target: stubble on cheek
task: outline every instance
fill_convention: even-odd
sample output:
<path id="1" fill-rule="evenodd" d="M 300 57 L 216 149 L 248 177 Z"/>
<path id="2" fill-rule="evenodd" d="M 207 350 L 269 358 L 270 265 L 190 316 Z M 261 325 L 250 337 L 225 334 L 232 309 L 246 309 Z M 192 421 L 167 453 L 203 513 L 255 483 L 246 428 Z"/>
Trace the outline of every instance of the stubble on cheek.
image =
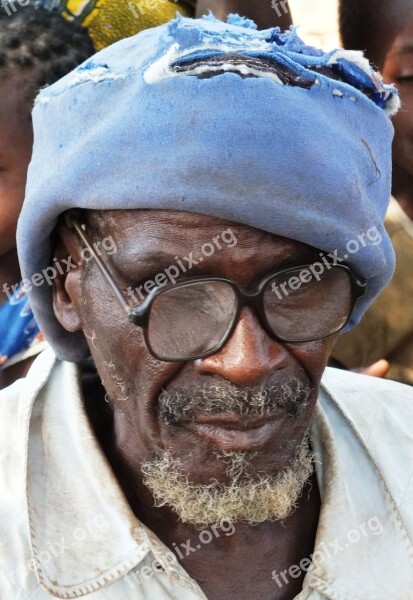
<path id="1" fill-rule="evenodd" d="M 130 453 L 135 455 L 135 462 L 142 462 L 155 452 L 160 451 L 163 447 L 160 437 L 160 430 L 157 414 L 157 404 L 163 381 L 168 382 L 171 376 L 171 370 L 177 369 L 168 363 L 161 364 L 149 354 L 144 343 L 142 331 L 129 324 L 125 315 L 124 322 L 118 325 L 109 324 L 104 318 L 97 319 L 93 312 L 84 331 L 98 373 L 106 393 L 105 399 L 112 407 L 116 427 L 115 434 L 115 443 L 128 448 Z M 93 307 L 89 306 L 87 312 L 93 311 Z"/>

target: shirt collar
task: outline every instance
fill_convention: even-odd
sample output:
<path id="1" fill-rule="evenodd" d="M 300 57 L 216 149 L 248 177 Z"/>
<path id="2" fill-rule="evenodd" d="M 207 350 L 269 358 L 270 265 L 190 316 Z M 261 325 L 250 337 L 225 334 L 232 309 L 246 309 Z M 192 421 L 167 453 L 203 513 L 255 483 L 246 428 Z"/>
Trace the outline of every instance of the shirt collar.
<path id="1" fill-rule="evenodd" d="M 399 600 L 410 597 L 413 586 L 413 545 L 394 499 L 388 489 L 384 476 L 371 454 L 366 440 L 360 435 L 354 422 L 356 413 L 352 411 L 344 397 L 348 391 L 345 387 L 337 385 L 336 370 L 327 369 L 328 390 L 325 385 L 321 391 L 312 429 L 312 444 L 316 454 L 317 474 L 321 496 L 322 506 L 318 527 L 312 566 L 304 583 L 330 599 L 369 600 L 374 596 L 374 600 Z"/>
<path id="2" fill-rule="evenodd" d="M 29 431 L 27 465 L 27 492 L 32 550 L 39 582 L 49 593 L 63 597 L 78 597 L 104 587 L 127 573 L 152 552 L 172 579 L 195 590 L 197 586 L 178 563 L 171 564 L 166 546 L 134 516 L 94 436 L 83 407 L 79 367 L 71 363 L 62 363 L 56 360 L 51 350 L 46 350 L 37 360 L 26 380 L 24 393 L 32 398 L 31 414 L 27 414 L 27 426 Z M 409 597 L 413 585 L 411 543 L 394 501 L 364 442 L 354 431 L 350 415 L 346 414 L 331 387 L 321 392 L 312 427 L 312 442 L 317 458 L 316 467 L 322 501 L 322 505 L 312 566 L 305 579 L 303 591 L 313 589 L 332 599 L 368 600 L 372 598 L 371 581 L 374 581 L 374 600 L 398 600 Z"/>
<path id="3" fill-rule="evenodd" d="M 79 367 L 71 363 L 58 362 L 51 351 L 45 350 L 28 376 L 25 388 L 33 396 L 31 413 L 28 417 L 29 436 L 27 462 L 27 493 L 31 540 L 34 564 L 39 582 L 49 593 L 63 597 L 77 597 L 91 593 L 115 581 L 135 567 L 151 552 L 171 578 L 188 587 L 195 589 L 195 584 L 177 562 L 172 563 L 168 549 L 152 532 L 137 519 L 130 508 L 110 467 L 98 444 L 83 407 Z"/>

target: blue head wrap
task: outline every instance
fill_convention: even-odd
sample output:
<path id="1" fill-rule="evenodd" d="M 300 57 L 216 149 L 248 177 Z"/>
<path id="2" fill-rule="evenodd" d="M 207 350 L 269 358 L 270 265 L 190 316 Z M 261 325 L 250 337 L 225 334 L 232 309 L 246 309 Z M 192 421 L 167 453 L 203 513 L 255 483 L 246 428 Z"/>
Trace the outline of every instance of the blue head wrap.
<path id="1" fill-rule="evenodd" d="M 33 157 L 28 176 L 27 194 L 18 229 L 18 246 L 25 279 L 45 269 L 51 262 L 50 235 L 60 214 L 68 209 L 166 209 L 190 211 L 239 222 L 345 256 L 357 274 L 368 280 L 368 295 L 357 305 L 349 326 L 355 325 L 368 306 L 390 280 L 394 267 L 394 254 L 383 224 L 390 195 L 392 125 L 389 118 L 399 107 L 396 89 L 383 85 L 361 53 L 338 50 L 327 53 L 304 45 L 294 30 L 282 34 L 277 28 L 258 32 L 252 22 L 233 16 L 224 24 L 211 16 L 197 21 L 180 17 L 166 25 L 146 31 L 103 50 L 67 76 L 39 94 L 33 115 L 35 137 Z M 65 332 L 53 314 L 51 288 L 45 285 L 31 288 L 30 297 L 39 324 L 59 356 L 69 360 L 79 360 L 85 351 L 83 335 Z M 374 229 L 382 243 L 362 243 L 358 237 Z M 270 66 L 276 65 L 289 74 L 285 80 Z M 359 239 L 359 249 L 349 251 L 349 241 Z"/>

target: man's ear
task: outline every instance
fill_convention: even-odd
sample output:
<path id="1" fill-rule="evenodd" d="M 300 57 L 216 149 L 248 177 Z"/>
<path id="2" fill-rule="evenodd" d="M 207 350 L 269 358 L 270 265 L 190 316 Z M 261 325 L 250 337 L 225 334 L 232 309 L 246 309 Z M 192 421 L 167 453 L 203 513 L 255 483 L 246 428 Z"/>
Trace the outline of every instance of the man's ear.
<path id="1" fill-rule="evenodd" d="M 59 267 L 56 271 L 58 276 L 53 280 L 53 307 L 56 318 L 63 328 L 70 332 L 76 332 L 83 330 L 80 310 L 82 295 L 82 287 L 81 283 L 82 273 L 82 262 L 80 259 L 80 248 L 79 243 L 73 231 L 69 229 L 63 219 L 57 226 L 55 234 L 55 239 L 54 258 L 58 260 Z"/>

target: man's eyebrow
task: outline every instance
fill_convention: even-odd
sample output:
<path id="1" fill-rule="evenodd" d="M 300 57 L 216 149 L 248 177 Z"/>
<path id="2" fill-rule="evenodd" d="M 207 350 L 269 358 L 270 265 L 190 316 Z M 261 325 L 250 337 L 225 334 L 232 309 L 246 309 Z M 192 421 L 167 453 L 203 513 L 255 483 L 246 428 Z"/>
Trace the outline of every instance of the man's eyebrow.
<path id="1" fill-rule="evenodd" d="M 137 265 L 139 269 L 158 268 L 162 268 L 163 263 L 168 263 L 168 265 L 172 262 L 174 262 L 174 255 L 162 251 L 143 253 L 139 251 L 131 253 L 122 252 L 120 249 L 113 257 L 113 263 L 116 269 L 121 272 L 132 269 L 136 269 Z"/>
<path id="2" fill-rule="evenodd" d="M 162 272 L 167 268 L 171 266 L 176 266 L 181 272 L 183 276 L 185 272 L 181 270 L 178 264 L 178 259 L 187 267 L 187 262 L 185 259 L 191 252 L 171 254 L 161 251 L 142 254 L 137 251 L 136 256 L 133 252 L 123 256 L 117 253 L 111 257 L 113 269 L 119 277 L 131 283 L 137 283 L 140 278 L 150 279 Z M 194 265 L 191 269 L 191 273 L 201 270 Z"/>

